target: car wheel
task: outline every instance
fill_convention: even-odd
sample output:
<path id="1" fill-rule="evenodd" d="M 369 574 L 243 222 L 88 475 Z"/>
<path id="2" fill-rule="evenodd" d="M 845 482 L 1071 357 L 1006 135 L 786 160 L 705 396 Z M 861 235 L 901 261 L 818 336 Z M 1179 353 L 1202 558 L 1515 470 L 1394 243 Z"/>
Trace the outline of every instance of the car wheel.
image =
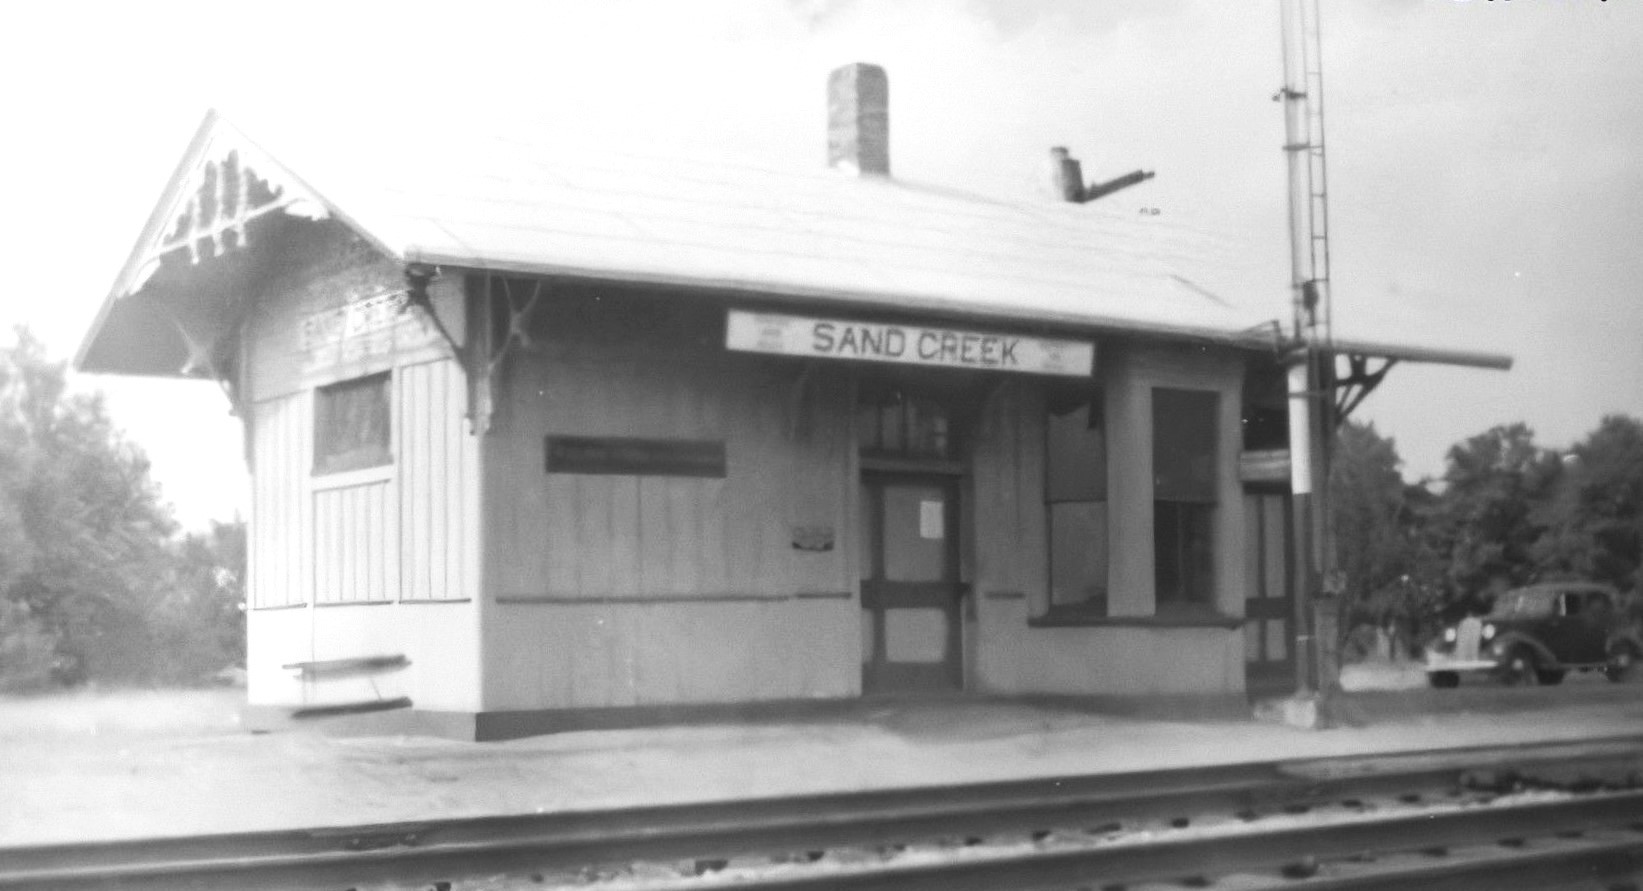
<path id="1" fill-rule="evenodd" d="M 1536 677 L 1539 683 L 1545 685 L 1556 685 L 1562 682 L 1566 674 L 1566 670 L 1548 669 L 1536 670 Z"/>
<path id="2" fill-rule="evenodd" d="M 1459 674 L 1451 671 L 1435 671 L 1428 674 L 1429 683 L 1432 688 L 1445 689 L 1458 687 L 1460 680 Z"/>
<path id="3" fill-rule="evenodd" d="M 1533 686 L 1540 682 L 1533 654 L 1526 649 L 1519 648 L 1511 651 L 1502 667 L 1502 681 L 1509 686 Z"/>
<path id="4" fill-rule="evenodd" d="M 1638 655 L 1634 646 L 1628 643 L 1623 643 L 1616 646 L 1611 652 L 1604 670 L 1605 676 L 1611 681 L 1619 683 L 1631 680 L 1636 674 Z"/>

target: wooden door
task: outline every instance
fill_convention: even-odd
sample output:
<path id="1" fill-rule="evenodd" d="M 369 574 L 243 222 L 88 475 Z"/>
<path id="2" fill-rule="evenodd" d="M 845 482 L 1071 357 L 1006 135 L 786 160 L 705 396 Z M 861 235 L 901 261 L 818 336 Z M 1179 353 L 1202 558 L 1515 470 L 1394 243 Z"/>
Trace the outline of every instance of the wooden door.
<path id="1" fill-rule="evenodd" d="M 860 496 L 863 693 L 870 695 L 961 689 L 962 682 L 960 605 L 963 591 L 958 572 L 958 487 L 955 478 L 938 476 L 863 473 Z"/>
<path id="2" fill-rule="evenodd" d="M 1249 491 L 1244 496 L 1245 534 L 1245 622 L 1244 626 L 1246 689 L 1251 695 L 1285 695 L 1295 690 L 1294 624 L 1295 606 L 1295 586 L 1291 569 L 1294 564 L 1291 497 L 1284 493 Z"/>

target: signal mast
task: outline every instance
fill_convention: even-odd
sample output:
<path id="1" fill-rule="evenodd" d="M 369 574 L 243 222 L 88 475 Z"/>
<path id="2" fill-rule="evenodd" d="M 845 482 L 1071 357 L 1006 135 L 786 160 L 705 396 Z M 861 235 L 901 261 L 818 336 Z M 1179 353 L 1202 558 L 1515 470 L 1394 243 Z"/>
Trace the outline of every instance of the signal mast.
<path id="1" fill-rule="evenodd" d="M 1327 498 L 1329 455 L 1334 428 L 1333 355 L 1321 48 L 1318 0 L 1280 0 L 1284 85 L 1274 98 L 1283 102 L 1288 180 L 1293 312 L 1288 391 L 1291 482 L 1295 510 L 1293 516 L 1299 567 L 1295 646 L 1298 695 L 1326 695 L 1334 685 L 1335 670 L 1325 662 L 1334 651 L 1333 643 L 1317 639 L 1320 632 L 1333 634 L 1333 622 L 1317 623 L 1317 599 L 1335 580 Z"/>

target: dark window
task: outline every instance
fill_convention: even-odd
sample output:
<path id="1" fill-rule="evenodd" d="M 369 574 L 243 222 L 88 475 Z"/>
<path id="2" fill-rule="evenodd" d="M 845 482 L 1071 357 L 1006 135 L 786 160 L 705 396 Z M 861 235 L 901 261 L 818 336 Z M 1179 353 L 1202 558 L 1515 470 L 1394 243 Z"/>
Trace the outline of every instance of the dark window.
<path id="1" fill-rule="evenodd" d="M 1213 606 L 1214 585 L 1213 562 L 1213 532 L 1217 493 L 1217 440 L 1219 396 L 1212 392 L 1154 388 L 1153 393 L 1153 446 L 1155 583 L 1157 606 L 1162 613 L 1187 605 Z"/>
<path id="2" fill-rule="evenodd" d="M 1106 461 L 1103 411 L 1099 393 L 1086 386 L 1068 391 L 1052 389 L 1047 403 L 1045 492 L 1048 512 L 1051 605 L 1075 606 L 1094 615 L 1106 616 L 1108 558 Z"/>
<path id="3" fill-rule="evenodd" d="M 938 399 L 905 393 L 897 389 L 872 390 L 864 386 L 858 410 L 857 426 L 860 450 L 865 454 L 909 458 L 948 459 L 956 455 L 951 414 L 946 405 Z"/>
<path id="4" fill-rule="evenodd" d="M 1548 592 L 1517 589 L 1497 597 L 1488 616 L 1496 618 L 1537 617 L 1552 615 L 1556 608 L 1556 597 Z"/>
<path id="5" fill-rule="evenodd" d="M 1156 500 L 1154 506 L 1156 599 L 1159 611 L 1185 604 L 1211 605 L 1213 589 L 1212 538 L 1213 505 Z"/>
<path id="6" fill-rule="evenodd" d="M 383 465 L 391 462 L 390 439 L 390 376 L 385 372 L 318 388 L 316 392 L 314 474 L 325 474 Z"/>
<path id="7" fill-rule="evenodd" d="M 1251 360 L 1246 372 L 1242 402 L 1243 448 L 1251 451 L 1282 450 L 1288 448 L 1288 382 L 1286 370 L 1282 366 L 1268 360 Z"/>

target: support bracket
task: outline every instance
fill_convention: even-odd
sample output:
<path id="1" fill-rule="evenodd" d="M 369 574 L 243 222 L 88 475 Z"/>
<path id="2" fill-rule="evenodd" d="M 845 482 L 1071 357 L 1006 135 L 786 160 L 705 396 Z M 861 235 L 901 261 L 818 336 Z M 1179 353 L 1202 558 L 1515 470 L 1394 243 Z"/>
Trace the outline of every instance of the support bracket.
<path id="1" fill-rule="evenodd" d="M 428 289 L 430 283 L 441 274 L 439 267 L 420 263 L 410 263 L 405 267 L 404 274 L 407 285 L 404 309 L 417 308 L 432 325 L 460 364 L 465 364 L 466 355 L 463 345 L 455 339 L 439 317 L 433 305 Z"/>
<path id="2" fill-rule="evenodd" d="M 497 381 L 509 356 L 517 349 L 528 349 L 534 346 L 530 331 L 530 322 L 543 296 L 544 280 L 534 280 L 529 296 L 516 299 L 508 279 L 502 277 L 502 307 L 507 315 L 501 337 L 497 338 L 497 319 L 491 273 L 484 276 L 480 298 L 474 302 L 478 314 L 470 326 L 472 347 L 466 354 L 464 364 L 468 371 L 472 396 L 470 417 L 476 433 L 491 432 L 498 398 Z"/>
<path id="3" fill-rule="evenodd" d="M 1334 423 L 1338 428 L 1362 402 L 1372 392 L 1378 387 L 1392 367 L 1399 361 L 1394 358 L 1384 358 L 1379 368 L 1370 371 L 1368 364 L 1371 357 L 1359 354 L 1350 354 L 1345 357 L 1348 364 L 1348 374 L 1335 379 L 1333 386 L 1335 393 Z"/>

